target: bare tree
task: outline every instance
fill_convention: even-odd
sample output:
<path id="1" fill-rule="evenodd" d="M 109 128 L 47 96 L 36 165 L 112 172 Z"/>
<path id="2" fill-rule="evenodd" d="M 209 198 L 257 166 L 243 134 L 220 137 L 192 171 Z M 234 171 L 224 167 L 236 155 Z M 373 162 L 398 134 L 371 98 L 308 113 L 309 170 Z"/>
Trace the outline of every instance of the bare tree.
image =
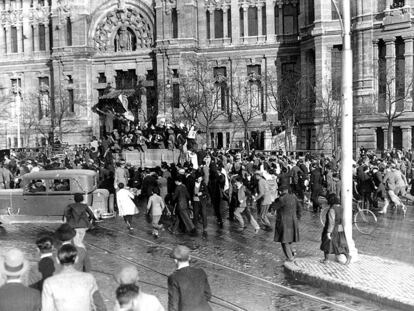
<path id="1" fill-rule="evenodd" d="M 248 131 L 253 121 L 263 115 L 263 94 L 261 81 L 262 77 L 251 73 L 247 78 L 234 77 L 233 81 L 233 86 L 231 90 L 232 115 L 235 122 L 240 124 L 243 130 L 245 143 L 249 151 L 250 146 L 248 139 Z"/>
<path id="2" fill-rule="evenodd" d="M 371 107 L 376 108 L 378 114 L 383 116 L 386 122 L 388 130 L 387 137 L 387 143 L 388 147 L 392 146 L 393 125 L 395 121 L 407 112 L 412 111 L 413 88 L 414 78 L 406 73 L 402 65 L 397 62 L 390 65 L 386 63 L 385 59 L 380 59 L 378 62 L 378 67 L 373 71 L 378 75 L 373 77 L 378 81 L 378 91 L 370 96 L 364 97 L 363 101 L 364 105 L 368 105 Z"/>
<path id="3" fill-rule="evenodd" d="M 183 58 L 185 69 L 180 75 L 179 79 L 180 85 L 180 106 L 185 120 L 193 122 L 200 130 L 206 133 L 207 144 L 211 145 L 210 136 L 211 128 L 215 121 L 227 114 L 227 107 L 226 103 L 228 99 L 227 93 L 228 91 L 226 74 L 215 74 L 213 65 L 211 60 L 201 56 L 195 56 L 191 55 Z"/>
<path id="4" fill-rule="evenodd" d="M 300 73 L 293 70 L 289 70 L 283 73 L 280 77 L 277 77 L 276 73 L 270 72 L 266 73 L 267 85 L 267 93 L 265 94 L 268 98 L 269 105 L 278 112 L 278 116 L 282 126 L 285 128 L 286 134 L 285 136 L 287 140 L 285 144 L 287 150 L 291 150 L 293 147 L 293 131 L 301 114 L 302 105 L 310 100 L 309 98 L 304 98 L 302 89 L 309 86 L 309 80 L 305 77 L 301 77 Z"/>

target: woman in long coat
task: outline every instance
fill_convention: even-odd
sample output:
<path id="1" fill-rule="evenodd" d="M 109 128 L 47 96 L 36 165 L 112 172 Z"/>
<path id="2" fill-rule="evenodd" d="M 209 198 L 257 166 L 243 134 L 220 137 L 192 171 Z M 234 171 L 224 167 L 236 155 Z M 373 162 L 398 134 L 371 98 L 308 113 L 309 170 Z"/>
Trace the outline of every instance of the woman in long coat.
<path id="1" fill-rule="evenodd" d="M 345 234 L 343 229 L 342 220 L 342 207 L 338 198 L 335 194 L 330 194 L 327 199 L 328 203 L 330 207 L 326 215 L 326 219 L 321 238 L 321 244 L 320 248 L 324 253 L 324 259 L 320 262 L 325 263 L 329 260 L 329 254 L 333 254 L 337 255 L 343 254 L 346 256 L 347 260 L 345 264 L 349 264 L 351 257 L 349 253 L 348 247 Z"/>
<path id="2" fill-rule="evenodd" d="M 133 215 L 138 214 L 138 210 L 133 200 L 134 199 L 134 195 L 128 190 L 123 187 L 126 186 L 122 183 L 118 184 L 119 191 L 118 191 L 116 196 L 118 209 L 119 212 L 119 216 L 123 216 L 124 220 L 127 225 L 128 229 L 131 230 L 133 229 L 131 225 Z"/>
<path id="3" fill-rule="evenodd" d="M 274 241 L 276 242 L 280 242 L 282 246 L 283 251 L 288 261 L 293 261 L 295 255 L 292 249 L 291 243 L 299 241 L 299 228 L 298 221 L 301 217 L 301 210 L 302 206 L 295 194 L 288 193 L 288 188 L 285 186 L 281 188 L 280 187 L 281 195 L 276 201 L 275 208 L 277 212 L 276 219 Z"/>

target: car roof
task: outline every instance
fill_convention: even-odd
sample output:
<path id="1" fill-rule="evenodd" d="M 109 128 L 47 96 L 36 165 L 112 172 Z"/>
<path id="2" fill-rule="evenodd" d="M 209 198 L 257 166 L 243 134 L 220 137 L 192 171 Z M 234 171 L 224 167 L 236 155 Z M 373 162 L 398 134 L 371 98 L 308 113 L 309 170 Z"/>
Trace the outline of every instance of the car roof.
<path id="1" fill-rule="evenodd" d="M 96 176 L 97 174 L 96 172 L 92 170 L 76 169 L 71 169 L 69 170 L 47 170 L 35 172 L 28 173 L 22 176 L 23 179 L 32 179 L 53 178 L 58 178 L 82 176 Z"/>

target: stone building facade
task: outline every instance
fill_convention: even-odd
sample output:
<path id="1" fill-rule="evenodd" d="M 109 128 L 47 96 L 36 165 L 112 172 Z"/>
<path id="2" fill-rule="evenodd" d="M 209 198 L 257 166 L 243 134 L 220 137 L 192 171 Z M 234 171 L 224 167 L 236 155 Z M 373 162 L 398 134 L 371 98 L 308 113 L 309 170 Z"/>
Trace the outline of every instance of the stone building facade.
<path id="1" fill-rule="evenodd" d="M 112 115 L 96 108 L 98 103 L 116 101 L 122 95 L 129 99 L 129 108 L 136 117 L 143 120 L 153 117 L 177 117 L 180 113 L 180 83 L 187 67 L 185 60 L 189 54 L 209 59 L 213 72 L 225 77 L 226 84 L 221 107 L 226 113 L 214 122 L 209 137 L 216 146 L 234 145 L 243 140 L 243 131 L 230 116 L 235 113 L 235 100 L 230 93 L 240 79 L 247 81 L 253 95 L 248 102 L 256 101 L 258 112 L 248 125 L 248 136 L 255 139 L 256 145 L 266 149 L 270 147 L 270 128 L 284 125 L 275 107 L 275 99 L 268 95 L 271 88 L 283 82 L 285 76 L 291 72 L 299 73 L 303 83 L 297 91 L 303 100 L 291 126 L 296 136 L 296 149 L 335 149 L 339 130 L 336 124 L 340 99 L 341 45 L 341 28 L 339 16 L 331 1 L 313 0 L 183 0 L 142 0 L 138 1 L 118 0 L 101 1 L 97 0 L 2 0 L 0 6 L 0 96 L 2 111 L 0 117 L 0 148 L 42 144 L 51 133 L 62 136 L 63 141 L 73 144 L 86 143 L 92 135 L 99 135 L 119 125 Z M 362 145 L 370 149 L 412 147 L 412 121 L 414 117 L 412 104 L 413 52 L 412 9 L 414 0 L 399 1 L 385 0 L 351 0 L 353 22 L 355 147 Z"/>

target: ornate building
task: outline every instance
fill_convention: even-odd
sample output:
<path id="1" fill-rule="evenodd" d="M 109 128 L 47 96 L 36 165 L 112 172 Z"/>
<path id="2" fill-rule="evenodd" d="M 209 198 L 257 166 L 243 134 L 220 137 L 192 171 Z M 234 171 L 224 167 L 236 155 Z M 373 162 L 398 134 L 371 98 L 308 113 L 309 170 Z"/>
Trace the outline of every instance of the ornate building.
<path id="1" fill-rule="evenodd" d="M 64 141 L 73 144 L 86 143 L 92 135 L 100 135 L 120 125 L 114 114 L 129 110 L 133 117 L 143 120 L 165 117 L 178 119 L 183 110 L 183 78 L 189 67 L 185 60 L 193 56 L 208 60 L 219 100 L 216 109 L 224 113 L 215 119 L 208 134 L 215 146 L 236 145 L 243 140 L 244 129 L 259 147 L 269 148 L 270 130 L 279 126 L 289 127 L 295 135 L 297 149 L 334 149 L 338 140 L 338 116 L 340 112 L 341 32 L 339 15 L 331 1 L 311 0 L 155 0 L 125 1 L 77 0 L 2 0 L 0 6 L 0 148 L 43 144 L 50 135 L 61 135 Z M 353 21 L 355 144 L 374 150 L 393 146 L 411 148 L 413 111 L 412 98 L 413 61 L 412 9 L 414 1 L 368 0 L 351 0 Z M 273 89 L 283 94 L 280 85 L 290 82 L 285 78 L 293 73 L 297 76 L 288 98 L 300 104 L 287 120 L 280 112 L 279 95 L 271 96 Z M 236 125 L 238 106 L 237 87 L 242 79 L 247 111 L 257 110 L 243 130 Z"/>

